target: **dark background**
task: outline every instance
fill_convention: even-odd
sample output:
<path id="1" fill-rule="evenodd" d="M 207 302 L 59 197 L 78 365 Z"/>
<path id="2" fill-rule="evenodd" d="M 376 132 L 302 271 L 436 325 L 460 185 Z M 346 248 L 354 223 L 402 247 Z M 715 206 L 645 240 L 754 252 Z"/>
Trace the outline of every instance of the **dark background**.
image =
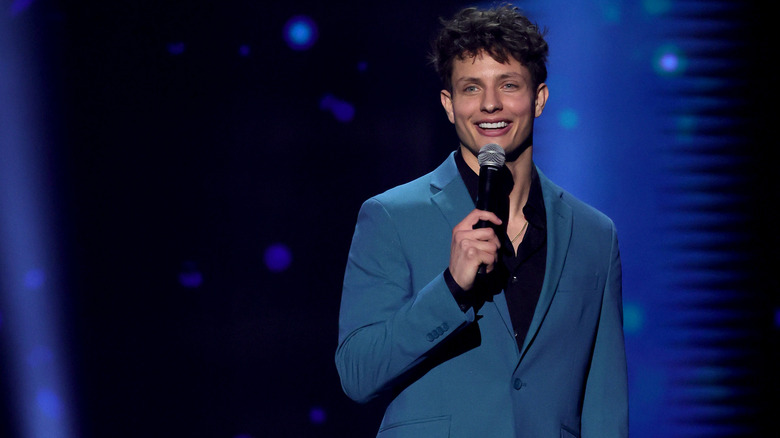
<path id="1" fill-rule="evenodd" d="M 30 3 L 7 20 L 29 44 L 25 57 L 38 104 L 41 166 L 48 191 L 59 304 L 69 395 L 62 397 L 75 416 L 73 437 L 186 436 L 230 437 L 374 436 L 383 410 L 381 404 L 357 405 L 342 394 L 333 362 L 342 274 L 358 208 L 366 198 L 433 169 L 458 142 L 438 102 L 439 81 L 425 58 L 439 16 L 448 16 L 465 4 L 440 1 L 367 4 L 363 2 L 44 1 L 0 3 L 7 10 Z M 605 116 L 603 135 L 620 137 L 622 153 L 582 172 L 606 196 L 590 198 L 588 189 L 563 184 L 612 216 L 621 232 L 626 283 L 627 322 L 653 328 L 627 330 L 634 436 L 750 436 L 766 432 L 776 409 L 777 318 L 777 181 L 770 129 L 776 114 L 773 56 L 766 13 L 745 2 L 644 2 L 673 5 L 649 18 L 618 2 L 592 2 L 609 18 L 605 4 L 621 6 L 624 24 L 605 37 L 582 41 L 613 64 L 580 80 L 576 58 L 552 58 L 550 69 L 570 71 L 573 82 L 559 80 L 551 98 L 587 90 L 610 90 L 629 111 L 610 108 L 597 101 L 579 116 L 584 124 L 592 112 Z M 647 34 L 660 46 L 671 41 L 689 42 L 689 69 L 673 79 L 653 72 L 648 58 L 641 73 L 623 63 Z M 9 371 L 2 374 L 0 436 L 25 436 L 18 422 L 22 412 L 12 389 L 18 376 Z M 282 38 L 285 21 L 301 13 L 317 22 L 318 38 L 311 50 L 293 51 Z M 656 179 L 604 180 L 612 168 L 630 174 L 632 157 L 652 153 Z M 696 213 L 740 212 L 712 226 L 703 242 L 680 235 L 697 227 Z M 538 19 L 552 28 L 551 38 L 569 41 L 584 37 L 553 26 L 557 10 L 531 2 L 516 3 L 540 12 Z M 265 265 L 265 249 L 280 242 L 290 249 L 292 264 L 278 273 Z M 353 105 L 355 118 L 343 123 L 321 105 L 327 95 Z M 682 134 L 677 114 L 692 111 L 715 122 Z M 622 184 L 647 191 L 653 204 L 638 207 L 618 189 Z M 703 174 L 714 177 L 692 195 L 674 179 Z M 672 336 L 682 326 L 697 334 L 711 326 L 734 336 Z M 698 280 L 696 269 L 733 273 L 727 280 Z M 698 44 L 712 39 L 733 41 L 732 49 L 714 51 Z M 664 257 L 694 250 L 691 260 L 669 267 Z M 728 201 L 697 201 L 702 194 L 729 195 Z M 181 280 L 182 273 L 203 276 L 195 287 Z M 668 158 L 682 151 L 693 158 L 683 164 Z M 549 157 L 549 175 L 566 172 Z M 691 219 L 692 223 L 662 222 L 671 216 Z M 724 103 L 698 106 L 702 97 Z M 691 299 L 672 302 L 683 289 Z M 6 346 L 16 334 L 1 332 Z M 724 257 L 697 258 L 700 251 Z"/>

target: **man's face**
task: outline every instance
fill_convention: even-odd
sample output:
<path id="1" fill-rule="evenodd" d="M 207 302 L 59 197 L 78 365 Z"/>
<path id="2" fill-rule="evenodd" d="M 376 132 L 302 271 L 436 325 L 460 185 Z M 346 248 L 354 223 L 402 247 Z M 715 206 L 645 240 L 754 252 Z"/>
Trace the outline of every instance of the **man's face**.
<path id="1" fill-rule="evenodd" d="M 450 121 L 454 124 L 462 147 L 468 148 L 475 156 L 482 147 L 489 143 L 496 143 L 504 149 L 508 159 L 515 159 L 513 152 L 519 153 L 527 146 L 526 141 L 531 139 L 534 118 L 540 116 L 549 93 L 544 83 L 534 88 L 528 69 L 510 56 L 507 63 L 500 63 L 481 51 L 477 56 L 454 60 L 452 76 L 452 92 L 441 90 L 441 101 Z"/>

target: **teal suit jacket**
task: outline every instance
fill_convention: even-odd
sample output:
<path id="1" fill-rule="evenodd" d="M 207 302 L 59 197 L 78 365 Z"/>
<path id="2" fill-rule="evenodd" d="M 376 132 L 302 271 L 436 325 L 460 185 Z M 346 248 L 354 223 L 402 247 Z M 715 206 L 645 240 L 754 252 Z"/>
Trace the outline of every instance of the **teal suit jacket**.
<path id="1" fill-rule="evenodd" d="M 361 207 L 347 263 L 342 296 L 336 364 L 345 394 L 361 403 L 382 395 L 387 405 L 378 438 L 571 437 L 594 438 L 624 437 L 628 435 L 627 378 L 622 322 L 621 269 L 615 226 L 609 218 L 565 192 L 539 172 L 547 217 L 548 247 L 545 278 L 533 319 L 522 349 L 515 340 L 503 291 L 481 307 L 464 313 L 455 301 L 442 276 L 449 262 L 452 229 L 475 207 L 451 155 L 436 171 L 370 199 Z"/>

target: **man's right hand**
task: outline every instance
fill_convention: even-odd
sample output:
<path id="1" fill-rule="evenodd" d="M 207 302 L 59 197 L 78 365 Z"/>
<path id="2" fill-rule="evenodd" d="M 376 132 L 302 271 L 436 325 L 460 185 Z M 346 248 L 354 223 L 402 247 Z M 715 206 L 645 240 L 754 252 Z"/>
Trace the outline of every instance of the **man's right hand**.
<path id="1" fill-rule="evenodd" d="M 462 289 L 467 290 L 471 289 L 473 285 L 480 266 L 484 264 L 487 272 L 491 272 L 495 265 L 501 244 L 492 227 L 473 229 L 474 225 L 481 220 L 488 221 L 496 225 L 500 225 L 501 221 L 494 213 L 475 209 L 470 213 L 457 225 L 453 229 L 452 234 L 451 249 L 449 267 L 450 273 L 455 281 Z"/>

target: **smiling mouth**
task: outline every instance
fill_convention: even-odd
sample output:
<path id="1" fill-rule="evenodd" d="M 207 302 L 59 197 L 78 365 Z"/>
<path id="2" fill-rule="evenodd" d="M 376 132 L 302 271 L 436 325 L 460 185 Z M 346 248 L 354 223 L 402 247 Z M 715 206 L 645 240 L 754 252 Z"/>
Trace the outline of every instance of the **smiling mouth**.
<path id="1" fill-rule="evenodd" d="M 487 123 L 488 122 L 479 123 L 478 126 L 483 129 L 499 129 L 504 128 L 508 126 L 508 122 L 503 122 Z"/>

